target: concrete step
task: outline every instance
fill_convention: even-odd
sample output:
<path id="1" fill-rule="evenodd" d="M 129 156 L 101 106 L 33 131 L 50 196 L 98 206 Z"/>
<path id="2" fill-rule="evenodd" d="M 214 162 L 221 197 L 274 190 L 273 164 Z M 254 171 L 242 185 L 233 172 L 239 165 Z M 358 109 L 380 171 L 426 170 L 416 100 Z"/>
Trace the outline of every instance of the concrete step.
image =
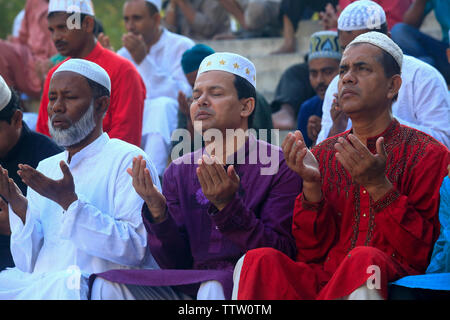
<path id="1" fill-rule="evenodd" d="M 318 21 L 301 21 L 296 35 L 297 43 L 296 53 L 271 55 L 270 53 L 278 49 L 282 45 L 283 41 L 282 37 L 276 38 L 261 38 L 247 39 L 225 40 L 206 41 L 202 43 L 211 46 L 216 52 L 229 51 L 239 54 L 248 58 L 254 63 L 257 70 L 257 85 L 258 91 L 262 93 L 270 103 L 273 99 L 276 87 L 284 71 L 291 66 L 304 61 L 304 57 L 309 49 L 309 39 L 311 34 L 322 29 Z"/>
<path id="2" fill-rule="evenodd" d="M 436 39 L 441 41 L 442 39 L 442 30 L 435 16 L 434 11 L 431 11 L 425 18 L 420 29 L 423 32 Z"/>
<path id="3" fill-rule="evenodd" d="M 204 44 L 211 46 L 214 50 L 219 52 L 230 51 L 244 56 L 250 59 L 257 57 L 270 55 L 270 53 L 278 49 L 282 44 L 284 40 L 280 37 L 273 38 L 258 38 L 246 39 L 224 40 L 215 40 L 203 41 Z M 309 39 L 311 34 L 322 29 L 318 21 L 301 21 L 296 35 L 297 43 L 297 53 L 306 53 L 309 48 Z"/>
<path id="4" fill-rule="evenodd" d="M 271 55 L 270 53 L 278 49 L 282 45 L 283 41 L 282 37 L 274 38 L 260 38 L 244 39 L 226 40 L 204 41 L 204 43 L 210 46 L 217 52 L 230 51 L 244 56 L 250 59 L 255 64 L 257 71 L 257 85 L 258 91 L 262 93 L 270 103 L 273 99 L 276 87 L 284 71 L 292 65 L 303 62 L 305 54 L 309 51 L 309 43 L 310 35 L 322 29 L 319 21 L 300 21 L 298 30 L 296 34 L 297 46 L 295 53 L 287 54 Z M 442 39 L 442 31 L 432 11 L 425 19 L 420 30 L 437 39 Z"/>

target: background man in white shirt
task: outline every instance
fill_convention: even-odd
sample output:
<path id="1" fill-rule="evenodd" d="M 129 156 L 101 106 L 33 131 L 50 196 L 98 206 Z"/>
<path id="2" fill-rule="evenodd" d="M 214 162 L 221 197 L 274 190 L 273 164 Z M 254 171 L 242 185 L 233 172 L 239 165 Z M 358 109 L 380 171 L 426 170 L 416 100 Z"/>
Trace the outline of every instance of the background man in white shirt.
<path id="1" fill-rule="evenodd" d="M 411 56 L 404 55 L 402 70 L 402 78 L 403 82 L 399 92 L 398 99 L 392 104 L 392 112 L 394 116 L 400 123 L 424 132 L 430 135 L 448 147 L 450 147 L 450 99 L 444 78 L 435 68 Z M 343 49 L 355 38 L 359 35 L 371 31 L 377 31 L 388 34 L 385 12 L 376 2 L 364 0 L 352 3 L 343 10 L 338 21 L 339 43 Z M 322 128 L 318 137 L 317 143 L 346 130 L 352 126 L 348 118 L 339 108 L 334 96 L 337 92 L 338 75 L 327 88 L 323 105 Z"/>
<path id="2" fill-rule="evenodd" d="M 161 26 L 161 17 L 159 12 L 161 8 L 161 0 L 130 0 L 125 3 L 123 10 L 125 26 L 128 32 L 122 37 L 123 47 L 117 53 L 135 64 L 146 86 L 147 92 L 144 111 L 142 147 L 152 159 L 157 169 L 159 176 L 162 176 L 167 164 L 171 142 L 171 134 L 177 128 L 178 95 L 180 91 L 189 96 L 192 90 L 183 72 L 181 65 L 181 58 L 183 53 L 195 45 L 193 41 L 186 37 L 171 32 Z"/>

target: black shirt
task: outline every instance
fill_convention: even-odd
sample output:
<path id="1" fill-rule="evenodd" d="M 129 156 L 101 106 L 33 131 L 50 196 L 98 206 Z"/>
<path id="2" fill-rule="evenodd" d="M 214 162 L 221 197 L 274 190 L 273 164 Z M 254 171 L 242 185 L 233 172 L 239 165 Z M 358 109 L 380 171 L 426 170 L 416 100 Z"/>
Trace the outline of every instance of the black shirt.
<path id="1" fill-rule="evenodd" d="M 34 168 L 36 168 L 40 161 L 56 154 L 60 153 L 64 150 L 60 147 L 48 137 L 30 130 L 24 121 L 20 138 L 15 146 L 10 151 L 5 158 L 0 158 L 0 165 L 4 168 L 8 170 L 9 177 L 12 178 L 21 190 L 25 196 L 28 188 L 17 174 L 19 164 L 26 164 Z M 12 259 L 10 251 L 10 237 L 8 236 L 0 235 L 0 271 L 7 267 L 14 267 L 13 259 Z"/>

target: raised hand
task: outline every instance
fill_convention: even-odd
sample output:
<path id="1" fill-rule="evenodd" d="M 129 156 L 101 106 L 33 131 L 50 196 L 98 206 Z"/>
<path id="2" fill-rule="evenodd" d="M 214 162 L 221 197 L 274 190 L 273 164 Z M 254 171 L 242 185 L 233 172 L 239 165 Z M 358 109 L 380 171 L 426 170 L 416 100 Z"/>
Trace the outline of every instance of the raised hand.
<path id="1" fill-rule="evenodd" d="M 146 162 L 141 155 L 136 158 L 133 158 L 133 163 L 132 168 L 127 169 L 128 174 L 132 177 L 132 184 L 134 188 L 138 194 L 146 203 L 152 216 L 154 224 L 165 220 L 166 216 L 166 200 L 164 196 L 157 189 L 154 185 L 149 170 L 146 166 Z"/>
<path id="2" fill-rule="evenodd" d="M 288 167 L 299 175 L 303 180 L 303 194 L 306 199 L 313 202 L 318 202 L 322 199 L 321 184 L 321 175 L 318 162 L 312 153 L 306 146 L 303 136 L 298 130 L 293 133 L 289 133 L 283 142 L 282 148 Z"/>
<path id="3" fill-rule="evenodd" d="M 297 173 L 304 181 L 311 182 L 320 182 L 321 176 L 318 163 L 314 156 L 306 146 L 304 142 L 304 138 L 300 131 L 297 130 L 293 133 L 289 133 L 285 139 L 282 144 L 282 148 L 287 164 L 291 170 Z"/>
<path id="4" fill-rule="evenodd" d="M 330 108 L 330 113 L 333 123 L 328 136 L 329 137 L 336 135 L 345 131 L 347 127 L 348 121 L 348 117 L 342 110 L 342 109 L 339 104 L 338 99 L 338 95 L 334 93 L 334 97 L 331 109 Z"/>
<path id="5" fill-rule="evenodd" d="M 64 161 L 60 161 L 60 167 L 63 174 L 63 178 L 59 180 L 52 180 L 28 165 L 19 164 L 19 169 L 18 174 L 24 183 L 41 195 L 57 203 L 65 210 L 75 201 L 79 198 L 78 197 L 75 192 L 75 187 L 72 175 L 67 165 Z"/>
<path id="6" fill-rule="evenodd" d="M 7 170 L 0 166 L 0 193 L 3 197 L 11 206 L 13 210 L 21 219 L 25 223 L 26 214 L 28 203 L 26 197 L 24 196 L 19 188 L 11 178 L 9 178 Z"/>
<path id="7" fill-rule="evenodd" d="M 224 166 L 219 163 L 214 157 L 210 158 L 203 154 L 203 158 L 198 161 L 199 165 L 196 172 L 204 195 L 218 210 L 222 210 L 234 197 L 239 188 L 240 179 L 235 170 L 233 165 L 229 165 L 226 172 Z"/>
<path id="8" fill-rule="evenodd" d="M 339 6 L 337 6 L 335 10 L 334 6 L 330 3 L 328 3 L 326 7 L 324 12 L 320 12 L 319 15 L 321 22 L 322 25 L 325 30 L 328 30 L 337 28 L 337 23 L 338 17 L 341 11 Z"/>
<path id="9" fill-rule="evenodd" d="M 368 149 L 357 137 L 350 133 L 348 136 L 349 141 L 341 137 L 335 145 L 335 149 L 337 150 L 336 157 L 338 161 L 342 164 L 352 177 L 353 181 L 363 186 L 368 191 L 372 198 L 376 201 L 389 191 L 393 186 L 386 176 L 385 171 L 387 156 L 384 144 L 384 137 L 377 138 L 376 145 L 377 154 L 373 155 Z"/>
<path id="10" fill-rule="evenodd" d="M 320 131 L 321 129 L 321 118 L 315 115 L 313 115 L 308 118 L 307 129 L 307 133 L 309 138 L 313 143 L 314 146 L 316 142 Z"/>
<path id="11" fill-rule="evenodd" d="M 97 39 L 103 47 L 111 51 L 114 51 L 114 49 L 111 44 L 109 36 L 106 35 L 102 32 L 98 34 Z"/>
<path id="12" fill-rule="evenodd" d="M 8 205 L 0 196 L 0 234 L 3 235 L 9 236 L 11 233 L 9 221 L 9 214 Z"/>
<path id="13" fill-rule="evenodd" d="M 136 35 L 130 32 L 122 36 L 122 42 L 125 48 L 128 50 L 136 64 L 140 65 L 141 63 L 145 58 L 148 52 L 148 49 L 142 35 Z"/>

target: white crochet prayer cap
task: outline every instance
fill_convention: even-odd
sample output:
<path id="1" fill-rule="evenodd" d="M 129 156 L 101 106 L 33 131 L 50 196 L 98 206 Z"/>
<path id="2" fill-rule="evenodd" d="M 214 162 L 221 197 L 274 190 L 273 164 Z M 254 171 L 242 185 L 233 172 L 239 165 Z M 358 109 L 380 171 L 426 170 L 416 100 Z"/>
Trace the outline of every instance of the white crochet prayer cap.
<path id="1" fill-rule="evenodd" d="M 50 0 L 49 2 L 48 13 L 57 12 L 76 13 L 87 14 L 85 15 L 95 16 L 94 12 L 94 8 L 91 0 Z"/>
<path id="2" fill-rule="evenodd" d="M 369 29 L 375 29 L 380 28 L 382 24 L 386 23 L 386 17 L 385 13 L 383 9 L 380 5 L 373 1 L 367 0 L 358 0 L 348 5 L 341 13 L 338 19 L 338 30 L 345 31 L 349 31 Z"/>
<path id="3" fill-rule="evenodd" d="M 11 99 L 11 91 L 10 89 L 1 75 L 0 76 L 0 111 L 4 109 L 7 106 Z"/>
<path id="4" fill-rule="evenodd" d="M 160 11 L 162 6 L 161 2 L 163 1 L 159 0 L 145 0 L 148 2 L 154 5 L 158 10 L 159 11 Z"/>
<path id="5" fill-rule="evenodd" d="M 358 36 L 351 42 L 347 48 L 354 44 L 359 43 L 368 43 L 376 46 L 383 50 L 392 56 L 397 63 L 402 69 L 403 53 L 400 47 L 391 39 L 386 35 L 379 32 L 373 31 L 362 34 Z"/>
<path id="6" fill-rule="evenodd" d="M 244 57 L 237 54 L 226 52 L 219 52 L 208 56 L 204 59 L 200 65 L 198 72 L 198 76 L 203 73 L 209 71 L 223 71 L 231 73 L 240 76 L 248 81 L 256 88 L 256 69 L 254 65 L 251 61 Z"/>
<path id="7" fill-rule="evenodd" d="M 103 86 L 111 93 L 111 83 L 110 78 L 107 72 L 101 67 L 97 64 L 93 62 L 83 59 L 70 59 L 60 65 L 54 73 L 52 77 L 56 74 L 60 72 L 67 71 L 76 73 L 81 75 Z"/>

